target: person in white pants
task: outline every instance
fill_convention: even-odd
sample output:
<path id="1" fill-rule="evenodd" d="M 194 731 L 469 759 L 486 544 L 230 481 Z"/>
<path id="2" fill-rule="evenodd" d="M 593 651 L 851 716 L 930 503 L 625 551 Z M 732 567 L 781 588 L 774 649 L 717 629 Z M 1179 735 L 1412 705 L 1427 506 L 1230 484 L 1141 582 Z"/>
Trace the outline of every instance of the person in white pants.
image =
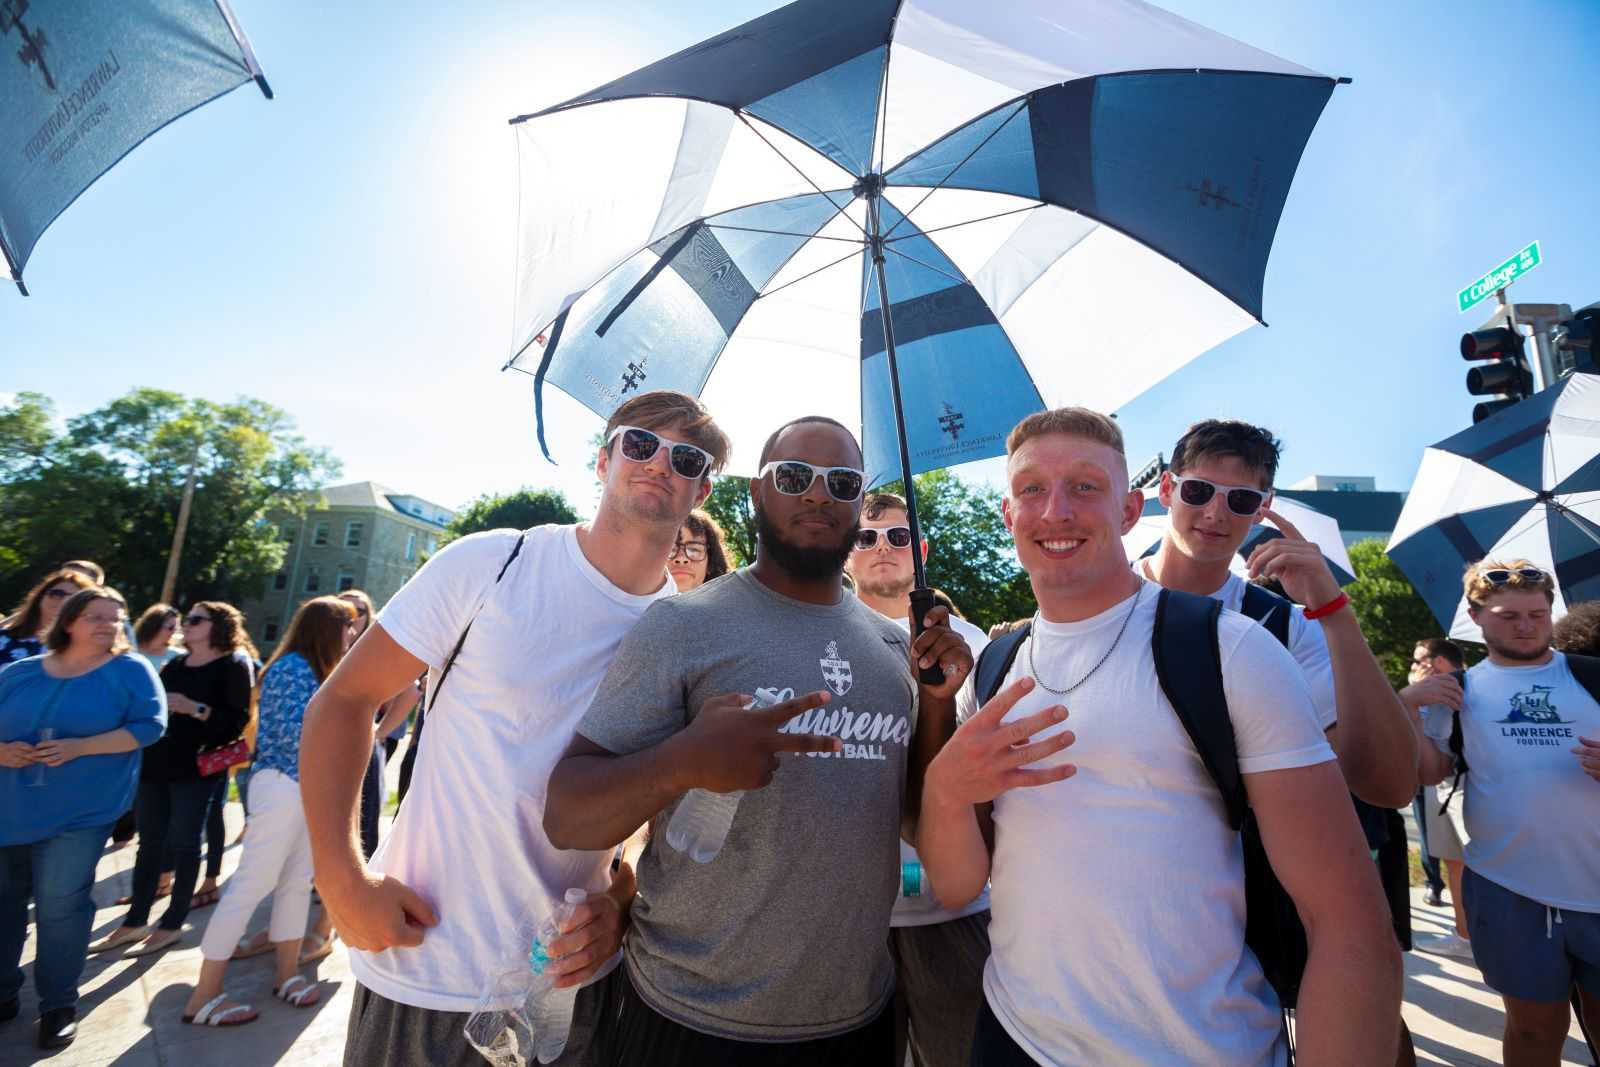
<path id="1" fill-rule="evenodd" d="M 249 833 L 237 872 L 231 878 L 202 938 L 202 971 L 184 1010 L 183 1021 L 194 1025 L 231 1026 L 252 1022 L 259 1015 L 251 1005 L 230 1001 L 222 989 L 228 961 L 274 951 L 278 970 L 273 995 L 296 1007 L 310 1007 L 321 999 L 316 985 L 298 973 L 300 948 L 308 917 L 313 870 L 311 849 L 300 794 L 298 762 L 302 723 L 306 705 L 348 647 L 357 621 L 352 605 L 329 595 L 311 600 L 300 606 L 261 678 L 258 694 L 259 725 L 248 818 Z M 269 893 L 274 897 L 266 940 L 242 941 L 250 916 Z"/>

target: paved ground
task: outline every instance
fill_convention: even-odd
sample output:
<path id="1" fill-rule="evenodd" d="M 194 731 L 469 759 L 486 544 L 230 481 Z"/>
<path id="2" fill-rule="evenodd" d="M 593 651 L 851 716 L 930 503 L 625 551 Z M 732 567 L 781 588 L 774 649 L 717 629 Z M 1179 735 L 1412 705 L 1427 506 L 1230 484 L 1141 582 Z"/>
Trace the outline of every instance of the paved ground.
<path id="1" fill-rule="evenodd" d="M 184 1026 L 178 1018 L 200 966 L 199 937 L 210 911 L 200 911 L 182 945 L 154 959 L 91 958 L 82 986 L 80 1038 L 68 1049 L 47 1057 L 34 1047 L 31 1020 L 37 1015 L 31 983 L 24 987 L 22 1016 L 0 1029 L 0 1067 L 47 1062 L 54 1067 L 211 1067 L 258 1067 L 287 1062 L 299 1067 L 340 1065 L 353 985 L 343 947 L 319 965 L 317 975 L 326 997 L 315 1007 L 298 1010 L 270 997 L 273 969 L 270 955 L 235 963 L 229 968 L 228 991 L 256 1005 L 262 1018 L 249 1026 L 223 1031 Z M 1497 998 L 1470 963 L 1412 952 L 1406 958 L 1405 1017 L 1414 1034 L 1420 1063 L 1480 1067 L 1498 1064 L 1503 1015 Z M 95 938 L 113 930 L 124 910 L 109 903 L 130 889 L 132 848 L 104 855 L 94 896 L 103 905 L 96 915 Z M 1444 932 L 1451 921 L 1449 909 L 1428 908 L 1414 891 L 1414 924 L 1418 934 Z M 1562 1062 L 1565 1067 L 1579 1067 L 1588 1063 L 1575 1025 Z M 237 804 L 228 809 L 230 841 L 243 821 Z M 237 864 L 238 848 L 228 850 L 225 875 Z M 266 904 L 251 928 L 265 927 Z M 32 941 L 23 955 L 25 967 L 32 959 Z"/>

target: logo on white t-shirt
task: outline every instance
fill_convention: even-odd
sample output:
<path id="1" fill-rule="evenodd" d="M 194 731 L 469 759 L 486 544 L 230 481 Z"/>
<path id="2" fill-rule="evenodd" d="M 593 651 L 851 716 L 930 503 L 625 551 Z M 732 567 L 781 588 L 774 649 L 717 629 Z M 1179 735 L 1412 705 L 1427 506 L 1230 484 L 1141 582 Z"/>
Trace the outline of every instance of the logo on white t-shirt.
<path id="1" fill-rule="evenodd" d="M 850 661 L 839 658 L 837 641 L 830 641 L 820 662 L 823 677 L 829 688 L 835 695 L 842 696 L 848 692 L 853 682 L 853 677 Z"/>
<path id="2" fill-rule="evenodd" d="M 1514 740 L 1519 746 L 1555 746 L 1571 739 L 1574 732 L 1570 727 L 1576 720 L 1563 720 L 1549 698 L 1555 687 L 1534 684 L 1526 691 L 1515 693 L 1509 700 L 1509 711 L 1507 717 L 1496 721 L 1501 724 L 1501 735 Z"/>

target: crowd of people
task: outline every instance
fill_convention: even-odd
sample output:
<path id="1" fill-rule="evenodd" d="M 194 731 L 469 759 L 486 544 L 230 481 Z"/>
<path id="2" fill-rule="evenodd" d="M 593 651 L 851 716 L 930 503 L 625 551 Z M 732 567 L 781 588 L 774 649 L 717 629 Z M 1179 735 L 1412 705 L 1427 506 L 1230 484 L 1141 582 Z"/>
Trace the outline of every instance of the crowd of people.
<path id="1" fill-rule="evenodd" d="M 1469 670 L 1455 644 L 1421 634 L 1408 687 L 1390 686 L 1322 553 L 1271 508 L 1281 443 L 1262 427 L 1206 419 L 1181 436 L 1158 491 L 1172 518 L 1158 552 L 1130 562 L 1121 540 L 1141 514 L 1116 421 L 1077 407 L 1029 415 L 1008 436 L 1004 518 L 1039 605 L 1035 616 L 983 633 L 947 601 L 912 618 L 915 537 L 905 499 L 867 491 L 860 446 L 846 426 L 809 416 L 773 429 L 751 486 L 756 558 L 737 570 L 704 503 L 732 445 L 698 400 L 658 390 L 617 407 L 596 458 L 601 500 L 590 522 L 478 533 L 446 545 L 381 611 L 356 593 L 306 601 L 263 669 L 229 605 L 200 600 L 182 618 L 182 651 L 172 655 L 175 613 L 161 604 L 140 616 L 130 656 L 124 605 L 99 576 L 64 566 L 39 583 L 0 636 L 0 826 L 0 1013 L 16 1014 L 28 899 L 35 901 L 41 1042 L 68 1040 L 88 936 L 94 862 L 130 808 L 140 844 L 127 917 L 96 949 L 159 953 L 179 938 L 200 878 L 200 845 L 237 753 L 250 759 L 245 848 L 200 942 L 204 961 L 182 1016 L 198 1026 L 245 1026 L 258 1011 L 225 993 L 230 960 L 274 952 L 277 998 L 304 1008 L 321 997 L 303 963 L 343 939 L 357 983 L 344 1056 L 347 1064 L 481 1064 L 464 1031 L 471 1013 L 515 1004 L 495 983 L 528 960 L 515 932 L 584 891 L 547 952 L 555 987 L 577 991 L 563 1065 L 819 1064 L 938 1067 L 1032 1064 L 1415 1064 L 1401 1012 L 1401 951 L 1411 948 L 1404 807 L 1416 804 L 1436 868 L 1429 893 L 1456 906 L 1456 933 L 1416 947 L 1473 958 L 1505 1006 L 1504 1063 L 1556 1065 L 1573 1012 L 1600 1021 L 1600 658 L 1600 610 L 1580 605 L 1553 631 L 1554 577 L 1525 560 L 1481 560 L 1466 571 L 1463 589 L 1488 655 Z M 726 836 L 709 857 L 672 843 L 674 815 L 705 792 L 737 798 Z M 378 841 L 384 744 L 416 706 L 398 817 Z M 1229 565 L 1261 520 L 1283 533 L 1252 550 L 1244 577 Z M 269 929 L 246 938 L 249 915 L 271 894 Z M 166 914 L 149 926 L 164 869 L 173 871 Z M 313 879 L 324 911 L 307 933 Z"/>

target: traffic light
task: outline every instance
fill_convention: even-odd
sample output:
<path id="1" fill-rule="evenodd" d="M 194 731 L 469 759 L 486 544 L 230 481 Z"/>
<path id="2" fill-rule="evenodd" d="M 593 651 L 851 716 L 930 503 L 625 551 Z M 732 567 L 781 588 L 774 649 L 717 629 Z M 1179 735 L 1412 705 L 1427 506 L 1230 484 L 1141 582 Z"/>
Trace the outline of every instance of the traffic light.
<path id="1" fill-rule="evenodd" d="M 1475 404 L 1472 420 L 1477 423 L 1533 394 L 1533 376 L 1527 362 L 1522 335 L 1507 325 L 1487 325 L 1481 329 L 1464 334 L 1461 339 L 1460 350 L 1463 358 L 1470 361 L 1490 361 L 1483 365 L 1470 368 L 1467 378 L 1467 391 L 1474 396 L 1491 396 L 1497 398 Z"/>
<path id="2" fill-rule="evenodd" d="M 1600 373 L 1600 312 L 1600 303 L 1580 309 L 1572 318 L 1557 325 L 1551 332 L 1552 345 L 1554 349 L 1557 374 L 1562 377 L 1572 373 Z"/>

